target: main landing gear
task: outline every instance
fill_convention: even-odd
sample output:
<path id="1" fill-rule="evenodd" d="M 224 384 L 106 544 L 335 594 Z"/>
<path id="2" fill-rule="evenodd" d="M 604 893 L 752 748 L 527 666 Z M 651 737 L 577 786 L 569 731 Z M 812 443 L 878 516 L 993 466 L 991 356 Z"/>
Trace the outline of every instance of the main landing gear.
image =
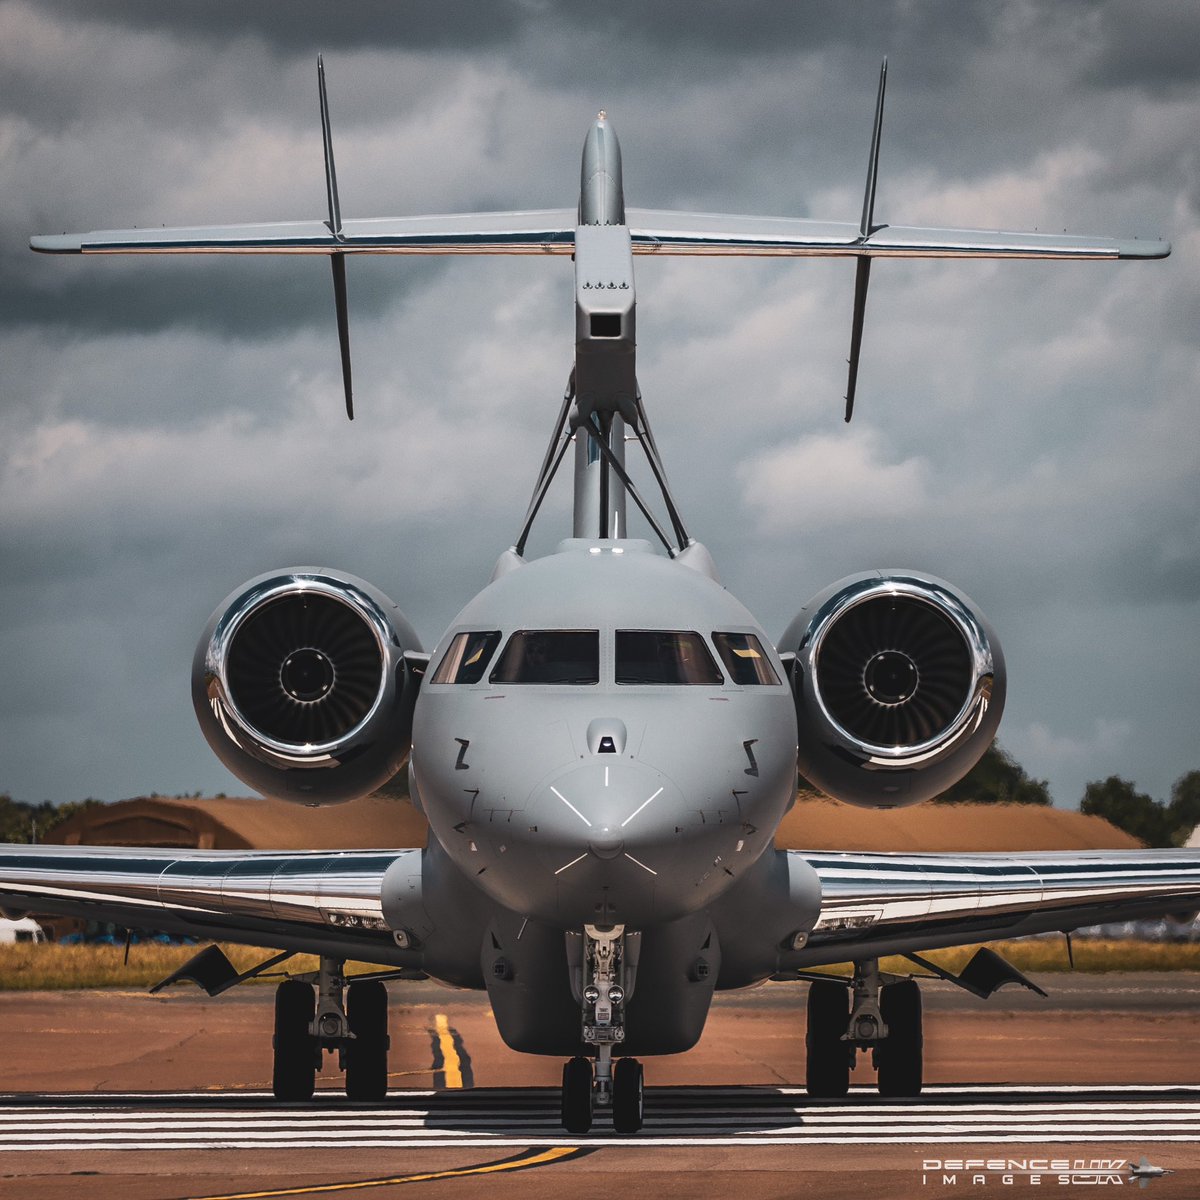
<path id="1" fill-rule="evenodd" d="M 923 1044 L 921 999 L 918 984 L 912 979 L 883 982 L 876 958 L 857 962 L 850 988 L 835 980 L 811 981 L 808 997 L 806 1045 L 806 1090 L 811 1097 L 838 1098 L 848 1093 L 850 1075 L 858 1050 L 871 1050 L 880 1094 L 893 1097 L 918 1096 L 923 1086 Z"/>
<path id="2" fill-rule="evenodd" d="M 387 990 L 380 980 L 346 981 L 341 960 L 321 958 L 319 971 L 312 976 L 286 980 L 277 987 L 275 1002 L 273 1093 L 280 1100 L 297 1101 L 311 1099 L 324 1050 L 336 1051 L 345 1074 L 345 1091 L 350 1100 L 381 1101 L 387 1094 L 387 1056 L 390 1042 L 387 1030 Z"/>
<path id="3" fill-rule="evenodd" d="M 596 1106 L 611 1106 L 613 1126 L 617 1133 L 636 1133 L 641 1129 L 644 1117 L 644 1078 L 642 1064 L 633 1058 L 621 1058 L 613 1063 L 613 1048 L 625 1038 L 624 1011 L 627 1001 L 624 926 L 603 929 L 586 925 L 584 933 L 582 1004 L 582 1040 L 594 1048 L 595 1059 L 581 1055 L 571 1059 L 564 1065 L 562 1081 L 562 1124 L 569 1133 L 583 1134 L 591 1130 Z"/>

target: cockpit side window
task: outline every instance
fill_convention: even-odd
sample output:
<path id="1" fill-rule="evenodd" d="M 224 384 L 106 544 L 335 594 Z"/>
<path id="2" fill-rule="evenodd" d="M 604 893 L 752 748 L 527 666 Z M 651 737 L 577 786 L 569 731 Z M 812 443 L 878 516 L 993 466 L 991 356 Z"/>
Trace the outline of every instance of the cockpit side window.
<path id="1" fill-rule="evenodd" d="M 455 635 L 447 652 L 429 682 L 436 684 L 451 683 L 458 684 L 473 684 L 479 682 L 500 640 L 500 631 L 480 632 L 465 632 Z"/>
<path id="2" fill-rule="evenodd" d="M 779 679 L 758 638 L 754 634 L 713 632 L 713 641 L 722 660 L 726 667 L 733 682 L 739 685 L 766 685 L 779 684 Z"/>
<path id="3" fill-rule="evenodd" d="M 630 685 L 721 685 L 723 677 L 701 635 L 691 631 L 617 630 L 616 635 L 616 683 Z"/>
<path id="4" fill-rule="evenodd" d="M 491 683 L 510 684 L 567 684 L 594 685 L 599 683 L 599 631 L 561 630 L 529 630 L 514 633 L 509 639 L 489 678 Z"/>

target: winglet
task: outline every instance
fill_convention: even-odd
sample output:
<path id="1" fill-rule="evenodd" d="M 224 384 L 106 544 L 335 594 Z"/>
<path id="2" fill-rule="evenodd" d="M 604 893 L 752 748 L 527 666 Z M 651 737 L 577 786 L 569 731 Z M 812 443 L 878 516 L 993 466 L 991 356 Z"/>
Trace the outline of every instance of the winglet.
<path id="1" fill-rule="evenodd" d="M 844 421 L 850 423 L 853 413 L 871 261 L 869 256 L 860 254 L 857 258 L 851 341 Z M 886 56 L 882 61 L 859 235 L 859 241 L 865 241 L 874 230 L 874 214 L 887 70 Z"/>
<path id="2" fill-rule="evenodd" d="M 887 57 L 882 60 L 878 91 L 862 216 L 860 226 L 860 237 L 867 238 L 872 230 L 882 126 L 887 70 Z"/>
<path id="3" fill-rule="evenodd" d="M 330 255 L 335 297 L 335 305 L 347 417 L 354 420 L 345 259 L 344 253 L 336 250 Z M 324 69 L 322 56 L 318 55 L 317 61 L 320 105 L 330 232 L 337 242 L 343 242 L 343 235 Z"/>
<path id="4" fill-rule="evenodd" d="M 343 235 L 334 158 L 324 69 L 322 56 L 318 55 L 317 61 L 324 158 L 330 231 L 336 239 L 341 240 Z"/>

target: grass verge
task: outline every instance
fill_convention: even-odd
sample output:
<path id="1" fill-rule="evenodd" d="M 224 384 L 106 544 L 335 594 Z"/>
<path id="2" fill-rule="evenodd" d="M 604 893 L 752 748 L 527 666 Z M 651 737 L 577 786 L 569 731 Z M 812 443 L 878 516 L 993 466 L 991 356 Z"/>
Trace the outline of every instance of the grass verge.
<path id="1" fill-rule="evenodd" d="M 39 944 L 0 944 L 0 990 L 65 990 L 99 988 L 145 989 L 171 974 L 201 950 L 203 946 L 171 946 L 149 943 L 131 946 L 126 964 L 124 946 Z M 247 970 L 271 955 L 273 951 L 223 943 L 221 947 L 239 972 Z M 316 956 L 298 955 L 276 968 L 293 974 L 316 970 L 319 964 Z M 347 963 L 347 973 L 371 969 L 367 963 Z M 260 981 L 273 984 L 278 979 L 268 975 Z"/>
<path id="2" fill-rule="evenodd" d="M 94 988 L 144 989 L 169 975 L 200 950 L 198 946 L 132 945 L 127 965 L 123 946 L 61 944 L 0 944 L 0 990 L 64 990 Z M 1075 970 L 1085 972 L 1200 970 L 1200 944 L 1089 940 L 1076 940 L 1074 948 Z M 993 948 L 1023 972 L 1058 972 L 1070 970 L 1063 938 L 992 943 Z M 961 970 L 977 947 L 969 946 L 930 952 L 925 956 L 951 971 Z M 221 947 L 239 970 L 247 970 L 272 952 L 266 950 L 226 944 Z M 317 958 L 298 955 L 281 966 L 293 974 L 317 969 Z M 914 969 L 905 959 L 893 957 L 880 961 L 882 970 L 906 975 Z M 348 974 L 369 969 L 369 964 L 349 963 Z"/>
<path id="3" fill-rule="evenodd" d="M 1074 968 L 1068 959 L 1065 938 L 1001 941 L 986 944 L 1020 971 L 1030 973 L 1066 973 L 1072 971 L 1089 973 L 1164 971 L 1200 971 L 1200 943 L 1167 943 L 1124 940 L 1087 939 L 1074 941 Z M 921 956 L 954 973 L 960 972 L 977 950 L 978 943 L 965 946 L 924 952 Z M 901 956 L 888 956 L 880 960 L 880 970 L 891 974 L 906 975 L 919 971 L 913 964 Z M 850 974 L 850 964 L 829 968 L 830 973 Z"/>

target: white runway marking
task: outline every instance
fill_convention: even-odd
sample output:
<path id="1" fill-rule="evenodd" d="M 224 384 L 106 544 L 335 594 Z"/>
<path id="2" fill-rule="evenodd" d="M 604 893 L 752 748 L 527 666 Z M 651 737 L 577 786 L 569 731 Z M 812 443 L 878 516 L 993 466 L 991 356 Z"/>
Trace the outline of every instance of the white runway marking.
<path id="1" fill-rule="evenodd" d="M 592 1135 L 564 1138 L 559 1122 L 558 1095 L 555 1089 L 488 1089 L 396 1092 L 381 1105 L 354 1104 L 333 1093 L 322 1094 L 310 1105 L 283 1104 L 259 1092 L 28 1094 L 0 1095 L 0 1152 L 292 1148 L 398 1148 L 423 1146 L 656 1145 L 951 1144 L 1039 1144 L 1102 1143 L 1117 1146 L 1200 1141 L 1200 1086 L 1119 1085 L 1110 1087 L 934 1087 L 912 1101 L 885 1100 L 869 1090 L 856 1090 L 844 1101 L 812 1101 L 794 1088 L 664 1088 L 647 1090 L 645 1127 L 637 1137 L 615 1137 L 605 1113 L 599 1111 Z"/>

